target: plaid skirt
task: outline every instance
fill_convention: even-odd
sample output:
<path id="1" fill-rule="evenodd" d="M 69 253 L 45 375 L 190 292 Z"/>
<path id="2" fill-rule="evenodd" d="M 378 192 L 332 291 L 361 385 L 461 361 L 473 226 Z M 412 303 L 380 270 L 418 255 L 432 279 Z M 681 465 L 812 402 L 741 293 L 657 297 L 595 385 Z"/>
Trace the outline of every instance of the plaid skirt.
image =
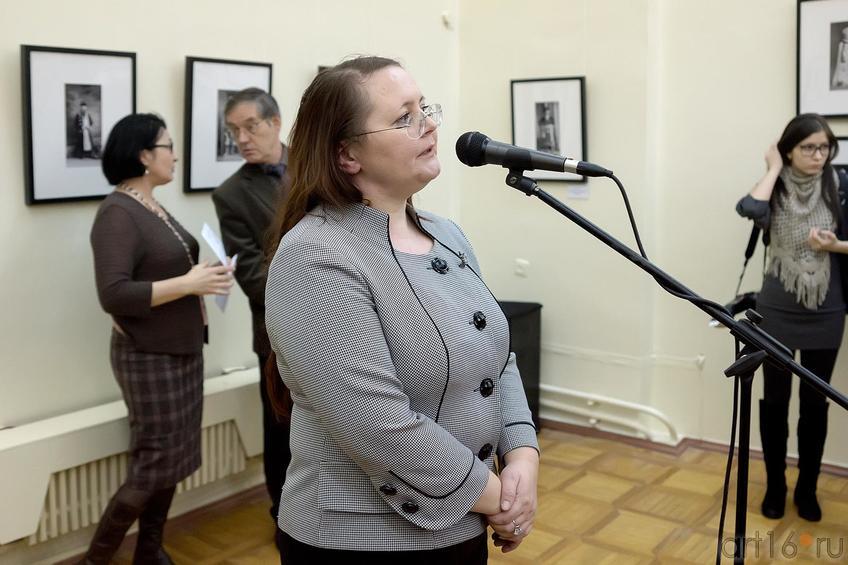
<path id="1" fill-rule="evenodd" d="M 122 391 L 128 412 L 131 435 L 128 474 L 126 484 L 133 489 L 154 490 L 171 487 L 194 472 L 201 465 L 201 425 L 203 401 L 203 353 L 184 355 L 152 353 L 138 351 L 130 338 L 113 330 L 111 341 L 111 363 L 115 377 Z"/>

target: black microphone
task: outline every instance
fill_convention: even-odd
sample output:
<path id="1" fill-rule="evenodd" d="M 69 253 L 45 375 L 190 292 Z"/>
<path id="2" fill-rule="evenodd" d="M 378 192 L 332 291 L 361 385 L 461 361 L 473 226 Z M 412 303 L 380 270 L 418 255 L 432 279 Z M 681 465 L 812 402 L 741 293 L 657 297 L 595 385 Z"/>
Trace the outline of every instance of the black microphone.
<path id="1" fill-rule="evenodd" d="M 479 132 L 466 132 L 457 139 L 456 146 L 456 155 L 463 164 L 473 167 L 489 164 L 500 165 L 511 170 L 544 170 L 560 172 L 567 172 L 591 177 L 612 176 L 614 172 L 594 164 L 536 150 L 528 149 L 492 140 L 487 136 Z"/>

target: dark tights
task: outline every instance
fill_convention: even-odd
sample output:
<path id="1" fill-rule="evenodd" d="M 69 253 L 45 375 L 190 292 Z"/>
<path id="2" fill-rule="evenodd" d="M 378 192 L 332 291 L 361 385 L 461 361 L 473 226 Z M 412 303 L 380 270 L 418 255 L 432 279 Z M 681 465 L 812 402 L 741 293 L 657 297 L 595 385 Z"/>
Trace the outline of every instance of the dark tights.
<path id="1" fill-rule="evenodd" d="M 792 376 L 790 372 L 782 370 L 767 362 L 764 366 L 764 397 L 760 406 L 760 427 L 767 478 L 767 491 L 762 506 L 763 514 L 771 518 L 782 517 L 786 491 L 785 472 L 786 447 L 788 435 L 788 411 L 791 392 Z M 800 413 L 797 429 L 799 474 L 793 497 L 801 517 L 813 521 L 821 520 L 821 511 L 816 498 L 817 484 L 827 431 L 827 418 L 828 406 L 826 398 L 802 380 L 799 393 Z M 800 364 L 829 384 L 837 357 L 838 349 L 821 350 L 800 350 Z"/>
<path id="2" fill-rule="evenodd" d="M 764 366 L 764 400 L 771 405 L 788 411 L 791 393 L 792 375 L 789 371 L 779 369 L 766 362 Z M 800 350 L 800 364 L 829 383 L 832 375 L 839 349 L 827 349 L 823 350 Z M 826 403 L 826 398 L 817 392 L 805 382 L 801 382 L 799 398 L 800 404 L 800 418 L 810 417 L 822 412 Z"/>
<path id="3" fill-rule="evenodd" d="M 175 487 L 153 490 L 136 489 L 123 484 L 112 498 L 103 513 L 97 529 L 82 563 L 91 564 L 108 564 L 120 546 L 127 531 L 135 521 L 139 519 L 139 530 L 136 548 L 133 560 L 133 564 L 157 564 L 170 562 L 162 548 L 162 535 L 167 516 L 175 491 Z"/>

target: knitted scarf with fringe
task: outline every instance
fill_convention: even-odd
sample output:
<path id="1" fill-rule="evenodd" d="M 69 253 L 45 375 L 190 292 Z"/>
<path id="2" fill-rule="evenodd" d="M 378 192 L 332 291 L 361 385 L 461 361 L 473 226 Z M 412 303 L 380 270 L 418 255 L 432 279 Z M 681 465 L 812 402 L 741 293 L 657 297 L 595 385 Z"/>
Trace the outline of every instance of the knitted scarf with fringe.
<path id="1" fill-rule="evenodd" d="M 824 302 L 829 286 L 831 268 L 829 251 L 813 251 L 808 242 L 810 228 L 835 230 L 835 220 L 823 197 L 821 187 L 821 173 L 814 175 L 805 175 L 785 166 L 779 175 L 786 188 L 786 194 L 781 203 L 773 207 L 770 229 L 771 237 L 769 248 L 770 261 L 767 272 L 779 278 L 785 290 L 795 295 L 797 302 L 807 309 L 815 310 Z"/>

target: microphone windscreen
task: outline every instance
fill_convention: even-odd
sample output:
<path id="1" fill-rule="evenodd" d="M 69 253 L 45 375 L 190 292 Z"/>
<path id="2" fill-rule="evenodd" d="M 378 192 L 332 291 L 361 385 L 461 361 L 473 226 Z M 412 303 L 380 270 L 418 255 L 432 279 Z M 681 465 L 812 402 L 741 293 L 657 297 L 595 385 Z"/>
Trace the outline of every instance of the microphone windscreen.
<path id="1" fill-rule="evenodd" d="M 465 165 L 474 167 L 486 164 L 485 157 L 484 147 L 489 138 L 485 135 L 479 132 L 466 132 L 459 137 L 456 143 L 456 154 L 460 161 Z"/>

